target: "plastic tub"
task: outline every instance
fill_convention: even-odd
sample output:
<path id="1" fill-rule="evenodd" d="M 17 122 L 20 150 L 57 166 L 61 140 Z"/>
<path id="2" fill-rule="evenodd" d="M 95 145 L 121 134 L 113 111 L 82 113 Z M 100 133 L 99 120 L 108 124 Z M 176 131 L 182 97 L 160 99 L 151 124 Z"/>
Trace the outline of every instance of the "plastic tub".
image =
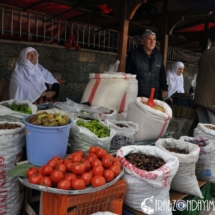
<path id="1" fill-rule="evenodd" d="M 66 125 L 62 126 L 55 126 L 51 127 L 43 126 L 39 126 L 28 123 L 26 120 L 29 116 L 24 118 L 24 122 L 26 126 L 26 144 L 27 158 L 29 162 L 35 165 L 40 166 L 45 165 L 52 157 L 57 156 L 64 158 L 66 157 L 66 155 L 70 130 L 72 124 L 72 120 L 70 118 L 70 123 Z"/>

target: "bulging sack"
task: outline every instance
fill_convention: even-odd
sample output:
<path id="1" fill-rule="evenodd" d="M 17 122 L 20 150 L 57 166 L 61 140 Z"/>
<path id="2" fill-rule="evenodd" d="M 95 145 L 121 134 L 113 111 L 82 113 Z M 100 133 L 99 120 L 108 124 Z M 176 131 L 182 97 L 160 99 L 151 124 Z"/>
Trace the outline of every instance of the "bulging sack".
<path id="1" fill-rule="evenodd" d="M 121 104 L 124 96 L 128 89 L 129 83 L 125 78 L 125 76 L 120 73 L 105 73 L 99 74 L 91 73 L 89 79 L 90 79 L 85 89 L 84 93 L 82 97 L 81 103 L 85 102 L 89 102 L 92 106 L 101 106 L 117 110 L 117 113 L 121 108 Z"/>
<path id="2" fill-rule="evenodd" d="M 198 162 L 197 160 L 195 172 L 198 180 L 209 181 L 213 183 L 215 183 L 215 148 L 214 144 L 207 139 L 205 138 L 196 138 L 185 136 L 181 136 L 180 139 L 181 140 L 195 144 L 199 145 L 200 149 L 200 152 Z"/>
<path id="3" fill-rule="evenodd" d="M 147 105 L 148 98 L 142 97 L 138 97 L 135 102 L 133 102 L 128 105 L 127 120 L 127 121 L 131 121 L 139 125 L 139 130 L 134 134 L 135 141 L 154 140 L 159 138 L 163 136 L 165 133 L 168 127 L 170 120 L 172 117 L 172 110 L 169 106 L 169 105 L 162 101 L 158 100 L 154 100 L 155 104 L 160 107 L 163 108 L 164 112 L 152 108 Z"/>
<path id="4" fill-rule="evenodd" d="M 196 163 L 199 157 L 200 148 L 197 146 L 188 142 L 187 142 L 180 140 L 176 140 L 172 138 L 160 138 L 155 142 L 155 146 L 162 150 L 161 152 L 162 154 L 162 151 L 170 154 L 178 158 L 179 162 L 179 167 L 177 172 L 172 181 L 171 185 L 171 189 L 184 193 L 190 194 L 196 196 L 200 198 L 203 198 L 201 191 L 199 187 L 195 172 Z M 179 149 L 183 149 L 189 152 L 189 154 L 182 154 L 168 151 L 167 148 Z"/>
<path id="5" fill-rule="evenodd" d="M 172 215 L 172 209 L 165 207 L 160 210 L 156 207 L 156 200 L 163 204 L 169 201 L 169 194 L 170 186 L 172 179 L 176 173 L 179 165 L 179 161 L 176 157 L 164 152 L 163 152 L 154 146 L 139 146 L 133 145 L 131 146 L 127 146 L 120 148 L 117 152 L 117 156 L 122 164 L 124 168 L 125 172 L 123 177 L 126 182 L 127 186 L 124 200 L 124 204 L 125 204 L 134 209 L 143 212 L 147 214 L 147 208 L 153 210 L 153 214 L 158 215 Z M 125 156 L 132 153 L 142 153 L 148 155 L 152 155 L 156 157 L 164 159 L 165 164 L 157 170 L 152 171 L 148 171 L 137 168 L 126 160 Z"/>

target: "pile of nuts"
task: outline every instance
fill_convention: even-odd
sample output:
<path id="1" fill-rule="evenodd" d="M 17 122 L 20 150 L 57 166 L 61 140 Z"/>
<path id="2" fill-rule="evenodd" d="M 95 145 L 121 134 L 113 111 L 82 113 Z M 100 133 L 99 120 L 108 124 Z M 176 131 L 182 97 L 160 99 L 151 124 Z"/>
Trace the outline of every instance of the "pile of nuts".
<path id="1" fill-rule="evenodd" d="M 211 130 L 215 130 L 215 126 L 207 125 L 205 125 L 205 127 L 211 129 Z"/>
<path id="2" fill-rule="evenodd" d="M 189 152 L 185 149 L 174 148 L 170 147 L 166 147 L 167 150 L 171 152 L 182 154 L 189 154 Z"/>
<path id="3" fill-rule="evenodd" d="M 161 158 L 156 157 L 152 155 L 147 155 L 140 152 L 139 153 L 135 153 L 129 154 L 125 156 L 125 159 L 132 164 L 137 168 L 148 171 L 153 171 L 157 169 L 158 169 L 165 164 L 164 160 Z"/>
<path id="4" fill-rule="evenodd" d="M 205 147 L 206 145 L 207 144 L 203 141 L 200 141 L 194 140 L 190 142 L 197 145 L 200 147 Z"/>
<path id="5" fill-rule="evenodd" d="M 10 123 L 2 123 L 4 124 L 0 124 L 0 129 L 13 129 L 21 127 L 21 125 Z"/>

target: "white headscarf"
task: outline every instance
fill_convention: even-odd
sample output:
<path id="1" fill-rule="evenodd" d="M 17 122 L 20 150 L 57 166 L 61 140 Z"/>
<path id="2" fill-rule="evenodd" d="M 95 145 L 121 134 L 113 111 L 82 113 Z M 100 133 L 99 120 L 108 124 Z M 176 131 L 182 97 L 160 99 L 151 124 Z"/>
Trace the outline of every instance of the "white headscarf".
<path id="1" fill-rule="evenodd" d="M 40 96 L 46 89 L 45 82 L 49 84 L 58 83 L 57 81 L 50 72 L 39 64 L 38 63 L 38 53 L 35 49 L 31 47 L 27 47 L 21 51 L 17 60 L 16 65 L 11 77 L 10 84 L 9 93 L 10 99 L 24 100 L 28 100 L 32 102 L 36 101 Z M 37 62 L 35 65 L 31 63 L 27 58 L 26 60 L 27 53 L 31 52 L 32 51 L 36 51 L 37 55 Z"/>
<path id="2" fill-rule="evenodd" d="M 182 73 L 180 76 L 177 74 L 178 68 L 183 67 L 184 69 L 184 64 L 181 62 L 177 62 L 173 63 L 171 68 L 168 70 L 166 75 L 168 87 L 168 97 L 165 99 L 172 97 L 170 96 L 176 92 L 180 93 L 184 93 L 184 78 Z"/>

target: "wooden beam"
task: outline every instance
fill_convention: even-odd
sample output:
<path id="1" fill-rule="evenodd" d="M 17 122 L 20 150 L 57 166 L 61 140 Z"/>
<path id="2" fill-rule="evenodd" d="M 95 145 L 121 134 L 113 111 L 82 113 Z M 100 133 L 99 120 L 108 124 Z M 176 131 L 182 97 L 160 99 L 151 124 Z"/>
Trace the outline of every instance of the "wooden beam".
<path id="1" fill-rule="evenodd" d="M 45 2 L 46 2 L 46 0 L 42 0 L 40 1 L 32 4 L 28 7 L 22 9 L 24 10 L 21 11 L 26 11 L 32 8 Z"/>
<path id="2" fill-rule="evenodd" d="M 72 10 L 74 9 L 72 8 L 69 9 L 63 12 L 51 17 L 52 18 L 47 19 L 46 22 L 47 22 L 53 19 L 62 15 L 71 11 Z"/>

